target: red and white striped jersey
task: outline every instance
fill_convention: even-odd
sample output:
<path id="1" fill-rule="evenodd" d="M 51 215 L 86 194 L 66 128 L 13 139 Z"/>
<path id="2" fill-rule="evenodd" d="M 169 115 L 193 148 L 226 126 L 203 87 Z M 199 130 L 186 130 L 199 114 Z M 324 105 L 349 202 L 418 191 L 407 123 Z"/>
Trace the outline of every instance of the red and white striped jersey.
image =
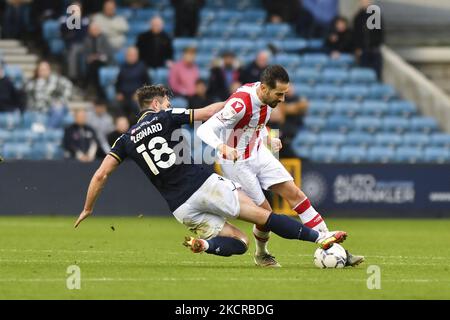
<path id="1" fill-rule="evenodd" d="M 265 127 L 270 118 L 272 108 L 262 103 L 258 97 L 256 91 L 261 82 L 247 84 L 239 88 L 227 101 L 224 107 L 214 118 L 218 119 L 222 124 L 220 137 L 225 144 L 238 150 L 240 156 L 239 160 L 247 160 L 254 157 L 259 146 L 262 142 L 262 138 L 267 135 L 267 131 Z"/>

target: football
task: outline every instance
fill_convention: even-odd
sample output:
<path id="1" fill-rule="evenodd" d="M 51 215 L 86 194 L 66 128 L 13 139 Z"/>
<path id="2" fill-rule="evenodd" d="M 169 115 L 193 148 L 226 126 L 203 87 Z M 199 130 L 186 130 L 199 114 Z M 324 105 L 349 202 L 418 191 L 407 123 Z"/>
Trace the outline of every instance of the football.
<path id="1" fill-rule="evenodd" d="M 319 268 L 323 269 L 324 268 L 344 268 L 347 260 L 347 255 L 346 251 L 342 246 L 338 244 L 334 244 L 332 247 L 327 250 L 324 250 L 319 248 L 315 251 L 314 256 L 314 265 Z"/>

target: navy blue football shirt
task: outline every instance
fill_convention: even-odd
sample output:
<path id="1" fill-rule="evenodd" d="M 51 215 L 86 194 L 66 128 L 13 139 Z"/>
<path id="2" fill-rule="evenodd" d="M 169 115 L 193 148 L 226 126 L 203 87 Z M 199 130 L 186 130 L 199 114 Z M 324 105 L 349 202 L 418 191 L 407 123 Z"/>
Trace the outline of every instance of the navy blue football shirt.
<path id="1" fill-rule="evenodd" d="M 180 109 L 168 109 L 160 112 L 155 112 L 148 110 L 142 113 L 137 124 L 131 127 L 128 132 L 119 137 L 112 147 L 109 155 L 113 156 L 119 163 L 128 158 L 133 159 L 169 204 L 170 209 L 174 211 L 199 189 L 202 184 L 208 179 L 213 172 L 212 166 L 193 164 L 191 157 L 187 157 L 189 163 L 183 163 L 181 158 L 186 159 L 182 154 L 178 154 L 173 150 L 190 150 L 183 138 L 177 141 L 173 141 L 172 136 L 173 132 L 185 124 L 193 124 L 194 110 Z"/>

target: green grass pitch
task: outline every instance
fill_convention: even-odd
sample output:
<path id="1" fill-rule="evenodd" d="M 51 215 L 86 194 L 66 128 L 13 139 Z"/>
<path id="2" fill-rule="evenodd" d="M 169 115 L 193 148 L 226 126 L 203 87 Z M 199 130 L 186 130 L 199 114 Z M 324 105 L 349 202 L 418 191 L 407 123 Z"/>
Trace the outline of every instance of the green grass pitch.
<path id="1" fill-rule="evenodd" d="M 328 225 L 333 229 L 342 229 L 349 232 L 349 237 L 344 245 L 353 252 L 366 255 L 366 263 L 356 268 L 320 270 L 312 265 L 312 256 L 315 249 L 315 244 L 281 239 L 273 235 L 270 242 L 270 249 L 282 265 L 282 269 L 261 269 L 253 265 L 252 255 L 254 248 L 253 241 L 248 253 L 242 256 L 223 258 L 205 254 L 194 255 L 180 244 L 188 231 L 173 218 L 123 218 L 94 216 L 83 222 L 78 230 L 71 228 L 76 217 L 0 217 L 0 299 L 296 299 L 450 299 L 450 220 L 364 220 L 328 219 Z M 78 265 L 81 271 L 81 290 L 70 290 L 66 288 L 67 268 L 71 265 Z M 378 265 L 381 271 L 381 289 L 368 290 L 367 285 L 368 265 Z M 251 228 L 250 224 L 238 223 L 250 235 Z"/>

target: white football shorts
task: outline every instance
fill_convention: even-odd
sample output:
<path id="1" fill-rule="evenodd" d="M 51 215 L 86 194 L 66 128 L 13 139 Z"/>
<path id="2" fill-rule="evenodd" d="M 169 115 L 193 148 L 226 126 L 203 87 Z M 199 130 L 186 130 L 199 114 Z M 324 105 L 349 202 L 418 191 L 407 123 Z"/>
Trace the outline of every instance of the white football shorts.
<path id="1" fill-rule="evenodd" d="M 172 213 L 176 219 L 199 237 L 203 239 L 209 239 L 218 235 L 222 229 L 227 219 L 235 219 L 239 216 L 240 208 L 238 193 L 240 185 L 221 176 L 213 173 L 194 194 L 183 204 Z"/>
<path id="2" fill-rule="evenodd" d="M 225 177 L 240 184 L 244 192 L 252 199 L 255 204 L 260 205 L 266 200 L 262 190 L 268 190 L 271 186 L 288 181 L 293 181 L 293 178 L 281 163 L 264 145 L 261 145 L 258 150 L 256 156 L 246 161 L 239 161 L 235 163 L 228 161 L 222 161 L 221 166 L 223 174 Z"/>

